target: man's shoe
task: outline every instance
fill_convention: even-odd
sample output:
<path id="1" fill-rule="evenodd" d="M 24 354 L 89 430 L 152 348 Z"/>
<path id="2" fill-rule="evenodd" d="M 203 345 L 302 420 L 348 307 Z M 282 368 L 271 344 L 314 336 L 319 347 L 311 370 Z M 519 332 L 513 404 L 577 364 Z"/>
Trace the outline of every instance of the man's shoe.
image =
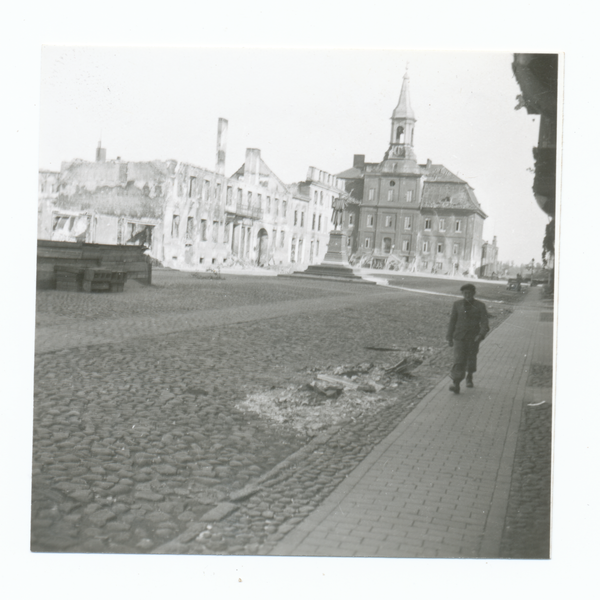
<path id="1" fill-rule="evenodd" d="M 472 378 L 467 378 L 466 381 L 466 387 L 469 388 L 473 388 L 474 386 Z"/>
<path id="2" fill-rule="evenodd" d="M 459 394 L 460 392 L 460 386 L 459 382 L 454 382 L 448 389 L 456 394 Z"/>

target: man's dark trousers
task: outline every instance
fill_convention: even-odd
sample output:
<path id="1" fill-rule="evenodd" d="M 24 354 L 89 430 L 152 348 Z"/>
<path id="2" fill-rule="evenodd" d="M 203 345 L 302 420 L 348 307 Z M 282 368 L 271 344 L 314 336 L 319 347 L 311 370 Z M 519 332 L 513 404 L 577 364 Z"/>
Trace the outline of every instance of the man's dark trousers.
<path id="1" fill-rule="evenodd" d="M 471 374 L 476 371 L 477 363 L 477 355 L 479 348 L 479 341 L 474 341 L 474 338 L 465 338 L 465 339 L 453 341 L 454 357 L 454 362 L 451 371 L 451 378 L 455 383 L 462 381 L 465 377 L 465 373 Z"/>

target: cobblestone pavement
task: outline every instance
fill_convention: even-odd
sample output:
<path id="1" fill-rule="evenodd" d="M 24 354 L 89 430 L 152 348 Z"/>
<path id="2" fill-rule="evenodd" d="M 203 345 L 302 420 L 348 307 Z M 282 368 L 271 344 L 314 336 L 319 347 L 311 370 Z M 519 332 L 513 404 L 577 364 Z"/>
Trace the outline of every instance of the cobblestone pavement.
<path id="1" fill-rule="evenodd" d="M 228 277 L 223 280 L 198 279 L 189 274 L 158 271 L 150 289 L 128 283 L 124 294 L 82 294 L 50 291 L 38 293 L 36 341 L 31 550 L 79 552 L 168 552 L 248 554 L 263 553 L 314 508 L 447 370 L 449 354 L 442 352 L 418 370 L 415 384 L 399 392 L 398 403 L 357 423 L 349 423 L 313 438 L 280 427 L 234 408 L 247 394 L 287 383 L 306 383 L 307 369 L 318 366 L 382 360 L 382 353 L 365 350 L 365 346 L 442 346 L 443 330 L 449 309 L 448 298 L 426 297 L 381 287 L 272 278 Z M 494 308 L 496 326 L 509 314 L 510 308 Z"/>
<path id="2" fill-rule="evenodd" d="M 527 294 L 525 304 L 500 328 L 492 332 L 482 347 L 475 387 L 457 396 L 448 392 L 449 377 L 445 377 L 434 388 L 324 501 L 277 543 L 270 554 L 300 556 L 337 556 L 479 558 L 548 558 L 550 479 L 551 399 L 552 331 L 551 312 L 538 301 L 538 291 Z M 528 411 L 541 410 L 537 415 Z"/>

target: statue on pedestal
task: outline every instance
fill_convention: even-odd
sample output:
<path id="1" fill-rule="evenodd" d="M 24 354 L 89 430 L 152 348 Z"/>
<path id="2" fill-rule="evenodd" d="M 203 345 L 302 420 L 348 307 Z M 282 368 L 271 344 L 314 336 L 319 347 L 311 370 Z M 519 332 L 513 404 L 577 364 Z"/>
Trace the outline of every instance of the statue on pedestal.
<path id="1" fill-rule="evenodd" d="M 348 203 L 347 199 L 340 197 L 333 199 L 332 210 L 332 216 L 331 220 L 334 226 L 334 230 L 341 229 L 343 218 L 343 213 Z"/>

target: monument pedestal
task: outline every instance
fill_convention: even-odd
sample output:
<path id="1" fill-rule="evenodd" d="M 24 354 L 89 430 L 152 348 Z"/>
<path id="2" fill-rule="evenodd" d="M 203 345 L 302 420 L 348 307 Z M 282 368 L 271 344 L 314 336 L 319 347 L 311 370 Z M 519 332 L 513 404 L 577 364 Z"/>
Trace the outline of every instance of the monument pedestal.
<path id="1" fill-rule="evenodd" d="M 347 252 L 347 235 L 340 231 L 335 230 L 330 232 L 330 236 L 327 251 L 322 263 L 318 265 L 310 265 L 305 271 L 293 273 L 291 276 L 298 277 L 323 278 L 358 283 L 373 284 L 374 282 L 365 280 L 354 272 L 348 261 Z"/>

